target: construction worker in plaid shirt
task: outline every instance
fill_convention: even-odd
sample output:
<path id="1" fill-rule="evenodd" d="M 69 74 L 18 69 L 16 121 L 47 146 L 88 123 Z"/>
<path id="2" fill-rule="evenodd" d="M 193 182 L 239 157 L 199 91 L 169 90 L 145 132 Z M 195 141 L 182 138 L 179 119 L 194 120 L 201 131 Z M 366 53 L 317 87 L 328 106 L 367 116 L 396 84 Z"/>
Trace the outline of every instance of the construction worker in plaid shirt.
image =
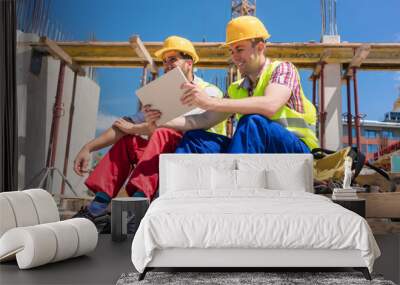
<path id="1" fill-rule="evenodd" d="M 186 132 L 177 149 L 176 153 L 308 153 L 314 148 L 318 147 L 318 140 L 315 133 L 316 123 L 316 109 L 305 96 L 300 83 L 300 77 L 295 66 L 288 62 L 272 61 L 265 56 L 266 41 L 270 36 L 266 28 L 258 18 L 251 16 L 241 16 L 230 21 L 227 26 L 225 46 L 229 48 L 232 61 L 237 67 L 243 78 L 233 83 L 228 88 L 229 98 L 210 98 L 199 88 L 195 84 L 187 83 L 182 86 L 185 92 L 181 99 L 182 104 L 199 107 L 207 111 L 201 114 L 186 117 L 175 123 L 173 127 Z M 206 133 L 205 129 L 229 117 L 233 112 L 239 118 L 236 130 L 232 138 L 221 135 Z M 145 113 L 145 117 L 148 122 L 156 121 L 161 114 L 156 110 L 152 110 Z"/>

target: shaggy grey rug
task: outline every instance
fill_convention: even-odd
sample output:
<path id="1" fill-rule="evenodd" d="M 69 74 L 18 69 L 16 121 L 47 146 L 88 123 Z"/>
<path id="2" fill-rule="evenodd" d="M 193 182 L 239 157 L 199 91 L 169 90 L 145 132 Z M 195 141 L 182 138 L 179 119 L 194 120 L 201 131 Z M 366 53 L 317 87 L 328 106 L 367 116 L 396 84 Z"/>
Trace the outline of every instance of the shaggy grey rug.
<path id="1" fill-rule="evenodd" d="M 202 284 L 242 285 L 249 284 L 293 285 L 302 284 L 315 284 L 334 285 L 357 284 L 396 285 L 391 281 L 384 280 L 381 276 L 372 275 L 373 281 L 366 280 L 361 273 L 357 272 L 156 272 L 152 271 L 147 273 L 144 280 L 138 281 L 139 273 L 134 273 L 122 274 L 116 285 L 128 285 L 141 284 L 139 285 L 154 284 L 160 285 L 167 284 L 171 285 Z"/>

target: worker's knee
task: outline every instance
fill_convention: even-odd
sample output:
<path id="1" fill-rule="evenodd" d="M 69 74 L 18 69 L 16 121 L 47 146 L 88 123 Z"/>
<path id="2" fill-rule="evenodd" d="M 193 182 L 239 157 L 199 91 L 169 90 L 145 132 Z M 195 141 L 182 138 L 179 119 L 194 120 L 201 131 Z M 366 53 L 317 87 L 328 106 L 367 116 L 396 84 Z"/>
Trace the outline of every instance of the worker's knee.
<path id="1" fill-rule="evenodd" d="M 201 130 L 192 130 L 185 132 L 185 133 L 183 138 L 185 139 L 198 138 L 203 137 L 206 132 L 207 131 Z"/>
<path id="2" fill-rule="evenodd" d="M 262 124 L 263 126 L 268 125 L 272 122 L 271 120 L 259 114 L 250 114 L 242 117 L 241 118 L 238 123 L 238 128 L 242 126 L 251 125 L 260 125 Z"/>
<path id="3" fill-rule="evenodd" d="M 207 135 L 208 132 L 207 132 L 203 130 L 192 130 L 185 132 L 181 140 L 180 145 L 181 146 L 190 145 L 195 141 L 206 139 Z"/>
<path id="4" fill-rule="evenodd" d="M 173 135 L 181 136 L 181 134 L 180 132 L 170 128 L 157 128 L 152 134 L 152 138 L 157 137 L 161 137 L 172 136 L 170 135 L 175 136 Z"/>
<path id="5" fill-rule="evenodd" d="M 154 129 L 156 130 L 152 133 L 155 134 L 171 133 L 177 132 L 174 129 L 161 127 L 161 128 Z"/>

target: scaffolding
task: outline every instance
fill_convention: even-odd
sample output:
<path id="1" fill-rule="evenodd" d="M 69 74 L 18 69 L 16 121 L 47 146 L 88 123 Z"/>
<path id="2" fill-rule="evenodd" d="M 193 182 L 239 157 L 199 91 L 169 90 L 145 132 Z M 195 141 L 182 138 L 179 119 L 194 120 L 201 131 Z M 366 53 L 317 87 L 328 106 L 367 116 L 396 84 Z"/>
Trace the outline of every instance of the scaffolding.
<path id="1" fill-rule="evenodd" d="M 324 66 L 333 63 L 340 64 L 343 83 L 347 85 L 347 94 L 348 120 L 353 119 L 351 104 L 351 82 L 353 82 L 354 101 L 355 109 L 354 121 L 357 128 L 360 126 L 358 104 L 357 76 L 358 70 L 378 70 L 391 71 L 400 70 L 400 43 L 337 43 L 333 44 L 319 43 L 266 43 L 266 55 L 273 60 L 290 61 L 298 67 L 312 70 L 311 80 L 313 80 L 313 101 L 318 107 L 320 129 L 319 133 L 322 144 L 324 140 L 324 120 L 326 113 L 322 106 L 324 106 Z M 44 55 L 50 55 L 58 59 L 73 70 L 77 75 L 84 74 L 86 66 L 98 67 L 145 68 L 144 73 L 149 72 L 155 74 L 162 63 L 154 56 L 154 52 L 162 47 L 163 42 L 142 42 L 137 35 L 124 42 L 101 42 L 97 41 L 79 42 L 54 42 L 44 37 L 38 42 L 27 44 Z M 222 42 L 195 42 L 194 45 L 200 57 L 199 67 L 211 69 L 227 69 L 228 76 L 232 76 L 233 73 L 229 71 L 232 66 L 229 61 L 229 54 L 227 50 L 221 48 Z M 376 218 L 399 217 L 400 213 L 398 207 L 394 207 L 392 203 L 398 203 L 400 196 L 396 193 L 365 193 L 359 196 L 368 200 L 367 216 Z M 370 224 L 374 228 L 383 226 L 379 224 Z M 319 86 L 320 93 L 317 92 L 317 82 Z M 63 77 L 64 73 L 60 72 L 59 77 Z M 65 172 L 68 165 L 64 165 Z M 56 112 L 56 104 L 53 111 Z M 55 143 L 52 148 L 56 148 Z M 55 149 L 51 150 L 55 153 Z"/>
<path id="2" fill-rule="evenodd" d="M 141 86 L 157 77 L 159 68 L 163 64 L 154 56 L 154 52 L 162 47 L 162 42 L 149 42 L 143 43 L 137 34 L 133 36 L 126 42 L 101 42 L 95 40 L 95 35 L 91 36 L 89 41 L 82 42 L 76 41 L 67 41 L 73 36 L 62 30 L 61 25 L 50 19 L 52 0 L 18 0 L 16 15 L 18 19 L 18 27 L 23 31 L 36 33 L 42 36 L 38 43 L 30 43 L 36 53 L 49 54 L 61 61 L 59 80 L 53 114 L 54 120 L 52 124 L 51 135 L 46 166 L 53 167 L 55 151 L 57 143 L 58 121 L 62 107 L 57 102 L 62 99 L 63 70 L 67 65 L 75 72 L 74 87 L 77 75 L 92 75 L 95 67 L 115 67 L 142 68 Z M 357 70 L 400 70 L 400 43 L 337 43 L 333 44 L 308 42 L 305 43 L 266 43 L 266 56 L 273 60 L 288 61 L 300 68 L 312 69 L 312 102 L 316 106 L 318 114 L 318 126 L 317 130 L 320 141 L 321 147 L 325 147 L 325 137 L 327 113 L 325 109 L 324 78 L 324 69 L 327 64 L 335 63 L 342 65 L 342 80 L 346 83 L 347 97 L 347 111 L 345 115 L 349 135 L 348 144 L 353 146 L 353 139 L 351 130 L 354 122 L 356 133 L 356 145 L 360 149 L 360 121 L 362 117 L 358 108 Z M 229 50 L 221 48 L 223 42 L 203 42 L 193 43 L 200 58 L 197 68 L 226 69 L 227 73 L 225 80 L 227 86 L 241 77 L 230 59 Z M 336 10 L 337 0 L 320 0 L 321 12 L 321 36 L 333 36 L 338 35 L 336 18 Z M 256 15 L 256 0 L 231 0 L 231 18 L 246 15 Z M 70 132 L 74 108 L 74 99 L 70 107 L 70 117 L 67 147 L 65 157 L 68 158 L 69 152 L 68 144 L 70 139 Z M 232 135 L 234 116 L 228 122 L 228 135 Z M 66 175 L 67 164 L 62 174 Z M 216 83 L 224 81 L 215 78 Z M 353 90 L 353 101 L 351 94 Z"/>
<path id="3" fill-rule="evenodd" d="M 126 41 L 120 42 L 108 42 L 96 41 L 94 35 L 90 37 L 88 41 L 72 41 L 73 35 L 62 30 L 60 24 L 50 19 L 49 14 L 52 0 L 18 0 L 17 10 L 18 26 L 23 31 L 36 33 L 42 36 L 38 42 L 24 43 L 18 45 L 29 45 L 41 56 L 51 56 L 61 61 L 58 79 L 57 92 L 53 109 L 53 118 L 46 167 L 50 171 L 55 171 L 54 164 L 57 146 L 58 126 L 60 117 L 64 111 L 62 104 L 62 100 L 65 69 L 67 65 L 74 73 L 73 94 L 69 111 L 70 112 L 63 172 L 56 170 L 62 176 L 67 177 L 69 149 L 73 119 L 76 81 L 77 77 L 92 73 L 93 68 L 99 67 L 122 68 L 139 68 L 143 70 L 141 80 L 142 86 L 157 77 L 162 63 L 153 53 L 162 47 L 163 42 L 142 42 L 138 35 L 134 35 Z M 353 145 L 352 129 L 353 121 L 356 129 L 356 143 L 360 148 L 360 121 L 361 117 L 358 107 L 358 100 L 357 75 L 359 70 L 400 70 L 400 43 L 318 43 L 314 42 L 294 43 L 279 43 L 267 42 L 265 55 L 272 60 L 287 61 L 291 62 L 299 69 L 312 69 L 312 101 L 318 111 L 318 133 L 321 144 L 324 148 L 327 113 L 325 109 L 324 79 L 325 67 L 329 64 L 339 64 L 341 68 L 341 78 L 347 89 L 347 111 L 346 116 L 349 130 L 348 144 Z M 227 86 L 240 77 L 231 61 L 229 51 L 221 47 L 223 42 L 208 42 L 204 41 L 193 43 L 200 59 L 196 67 L 207 69 L 223 69 L 227 71 L 226 82 Z M 367 216 L 372 217 L 400 217 L 400 211 L 394 204 L 399 201 L 399 196 L 391 195 L 396 193 L 368 193 L 364 198 L 371 197 L 368 201 Z M 338 35 L 336 19 L 336 0 L 320 0 L 322 21 L 321 36 L 333 36 Z M 231 0 L 231 19 L 243 15 L 256 15 L 256 0 Z M 228 133 L 233 134 L 233 124 L 228 125 Z M 66 185 L 62 184 L 61 195 Z"/>
<path id="4" fill-rule="evenodd" d="M 314 75 L 319 74 L 321 65 L 334 63 L 341 64 L 346 73 L 352 71 L 347 71 L 349 66 L 364 70 L 400 70 L 400 43 L 317 43 L 313 42 L 297 43 L 280 43 L 266 42 L 266 56 L 273 60 L 290 61 L 298 68 L 314 69 Z M 73 61 L 67 63 L 75 70 L 74 64 L 81 67 L 98 67 L 141 68 L 149 63 L 147 58 L 135 50 L 135 45 L 128 41 L 122 42 L 78 41 L 56 42 L 43 37 L 39 42 L 27 43 L 35 49 L 58 57 L 58 53 L 53 52 L 49 44 L 51 42 Z M 195 65 L 199 68 L 212 69 L 228 69 L 230 65 L 230 57 L 229 50 L 222 48 L 223 42 L 192 42 L 201 60 Z M 142 48 L 146 50 L 157 67 L 162 67 L 162 62 L 154 56 L 154 52 L 162 47 L 163 42 L 142 42 Z"/>
<path id="5" fill-rule="evenodd" d="M 311 43 L 268 43 L 266 45 L 266 56 L 273 60 L 290 61 L 299 68 L 312 69 L 312 74 L 310 78 L 313 82 L 312 102 L 318 107 L 319 123 L 319 136 L 322 146 L 324 146 L 325 123 L 326 113 L 324 109 L 324 84 L 323 80 L 324 68 L 326 64 L 336 63 L 342 65 L 342 80 L 347 84 L 347 113 L 348 127 L 352 126 L 353 117 L 356 130 L 356 142 L 360 148 L 360 121 L 361 117 L 358 106 L 357 70 L 400 70 L 400 43 Z M 110 67 L 133 68 L 144 68 L 142 80 L 142 84 L 146 83 L 148 69 L 154 79 L 158 75 L 158 69 L 163 63 L 154 56 L 154 52 L 162 47 L 163 42 L 142 42 L 138 36 L 133 36 L 126 42 L 102 42 L 98 41 L 76 42 L 54 42 L 43 36 L 39 42 L 29 44 L 36 50 L 53 56 L 63 61 L 73 70 L 79 74 L 84 73 L 84 67 Z M 228 84 L 236 79 L 234 69 L 230 61 L 229 50 L 221 48 L 224 42 L 193 42 L 201 60 L 197 63 L 198 68 L 213 69 L 226 69 Z M 351 100 L 351 82 L 353 82 L 354 112 L 353 116 Z M 317 94 L 317 81 L 320 86 L 320 94 Z M 352 145 L 352 138 L 350 134 L 349 139 L 349 145 Z"/>

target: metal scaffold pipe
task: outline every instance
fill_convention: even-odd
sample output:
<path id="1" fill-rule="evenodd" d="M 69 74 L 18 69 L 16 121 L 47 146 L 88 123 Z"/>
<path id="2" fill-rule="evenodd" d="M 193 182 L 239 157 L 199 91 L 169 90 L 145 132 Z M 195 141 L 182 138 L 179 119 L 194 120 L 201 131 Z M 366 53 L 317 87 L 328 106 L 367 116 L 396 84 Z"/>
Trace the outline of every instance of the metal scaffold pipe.
<path id="1" fill-rule="evenodd" d="M 348 145 L 351 146 L 352 146 L 352 118 L 351 103 L 351 99 L 350 80 L 351 80 L 350 76 L 348 76 L 346 77 L 347 95 L 347 118 L 348 136 Z"/>
<path id="2" fill-rule="evenodd" d="M 324 80 L 324 63 L 322 63 L 320 75 L 320 93 L 319 108 L 320 128 L 320 142 L 321 148 L 325 148 L 325 114 L 326 116 L 325 109 L 325 92 L 324 87 L 325 89 Z"/>
<path id="3" fill-rule="evenodd" d="M 361 145 L 360 140 L 360 116 L 358 106 L 358 97 L 357 78 L 357 73 L 356 75 L 357 69 L 355 68 L 353 68 L 353 81 L 354 95 L 355 115 L 355 120 L 356 138 L 357 148 L 360 150 Z"/>

